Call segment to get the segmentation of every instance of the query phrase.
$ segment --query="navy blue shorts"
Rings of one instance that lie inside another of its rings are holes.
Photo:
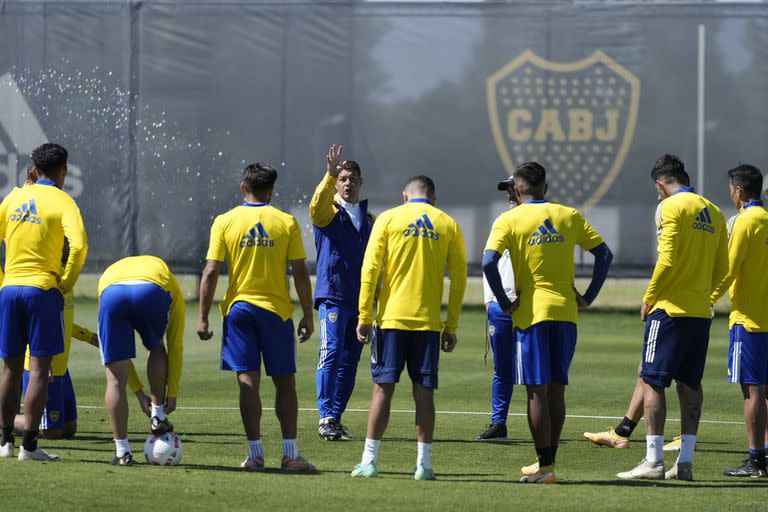
[[[711,319],[690,317],[671,317],[663,310],[659,309],[650,314],[647,320],[644,338],[641,371],[640,375],[647,384],[662,387],[669,387],[673,379],[683,383],[695,390],[700,388],[705,366]]]
[[[149,350],[162,343],[167,327],[171,301],[170,293],[153,283],[146,282],[138,284],[126,284],[116,283],[107,287],[100,295],[98,317],[98,332],[104,365],[117,361],[136,358],[134,331],[138,332],[145,347]]]
[[[750,385],[768,385],[768,332],[749,332],[741,324],[735,324],[730,330],[730,335],[728,365],[728,382]]]
[[[55,376],[53,382],[48,383],[48,395],[46,405],[41,418],[40,430],[64,429],[64,424],[77,420],[77,409],[75,391],[68,371],[62,376]],[[29,372],[25,370],[23,373],[23,393],[26,393],[29,380]]]
[[[39,357],[54,356],[64,351],[64,323],[63,316],[64,300],[60,291],[55,288],[44,290],[31,286],[7,286],[0,289],[0,358],[16,358],[24,355],[29,343],[30,355]]]
[[[528,385],[541,385],[556,382],[568,385],[568,372],[575,350],[577,338],[577,327],[575,323],[563,321],[544,321],[533,325],[524,330],[519,328],[515,328],[516,341],[515,370],[516,378],[514,383]]]
[[[403,370],[407,366],[409,376],[413,382],[427,388],[438,389],[438,376],[440,345],[440,333],[435,331],[416,331],[393,329],[377,329],[372,340],[372,372],[373,382],[378,384],[391,383],[397,383]]]
[[[260,371],[262,356],[267,376],[280,376],[296,373],[296,343],[292,319],[284,320],[278,315],[272,312],[245,302],[239,301],[232,305],[228,315],[224,318],[221,361],[221,369],[231,371]]]

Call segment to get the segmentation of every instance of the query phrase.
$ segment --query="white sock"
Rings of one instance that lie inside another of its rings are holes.
[[[426,469],[431,469],[431,451],[432,443],[427,443],[417,442],[417,459],[416,466],[422,465]]]
[[[250,459],[263,459],[264,455],[264,451],[260,439],[255,440],[248,440],[249,454]]]
[[[164,404],[157,405],[153,403],[151,405],[152,413],[151,411],[152,417],[156,417],[161,421],[166,419],[166,416],[164,408]]]
[[[647,447],[646,456],[646,460],[650,462],[657,462],[663,460],[663,451],[664,435],[646,435],[646,441]]]
[[[297,443],[297,439],[282,439],[283,451],[283,457],[293,459],[299,456],[299,452]]]
[[[692,462],[695,447],[696,439],[696,435],[688,435],[684,434],[681,436],[682,440],[681,448],[677,459],[677,463],[684,462]]]
[[[116,456],[119,458],[123,456],[126,452],[131,452],[129,443],[129,439],[114,439],[115,444],[116,448]]]
[[[362,465],[368,465],[372,463],[377,461],[378,456],[378,452],[381,440],[377,440],[366,438],[364,450],[361,462]]]

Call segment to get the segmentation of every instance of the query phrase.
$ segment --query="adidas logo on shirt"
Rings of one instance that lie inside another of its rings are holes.
[[[708,208],[705,207],[697,216],[693,224],[693,229],[702,230],[714,234],[715,230],[709,213]]]
[[[267,232],[261,223],[257,223],[243,236],[240,245],[241,248],[252,247],[273,247],[275,243],[274,240],[270,239]]]
[[[428,216],[425,214],[418,218],[417,218],[415,222],[410,224],[403,232],[403,236],[422,237],[429,238],[435,240],[439,240],[440,236],[436,231]]]
[[[532,234],[528,242],[528,246],[534,246],[552,243],[560,243],[564,242],[564,237],[554,227],[550,220],[546,219],[538,229],[537,231]]]
[[[25,203],[15,210],[11,217],[11,221],[18,222],[28,222],[34,224],[41,224],[41,218],[39,217],[34,198],[31,198],[28,203]]]

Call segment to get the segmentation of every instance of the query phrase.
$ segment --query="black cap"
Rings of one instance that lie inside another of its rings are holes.
[[[514,175],[510,176],[506,179],[498,183],[497,187],[499,191],[505,191],[511,186],[514,184]]]

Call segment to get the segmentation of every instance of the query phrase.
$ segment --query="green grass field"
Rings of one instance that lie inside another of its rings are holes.
[[[727,479],[719,473],[742,459],[746,441],[741,418],[740,389],[726,383],[727,325],[721,317],[714,322],[705,382],[705,405],[694,469],[695,482],[618,482],[614,473],[634,467],[645,454],[643,426],[638,427],[630,450],[600,449],[581,439],[583,430],[602,430],[616,422],[611,417],[622,417],[633,386],[641,349],[643,325],[634,314],[590,312],[582,315],[579,340],[568,391],[568,414],[557,466],[558,486],[528,486],[517,483],[521,466],[531,463],[535,457],[526,421],[523,389],[516,389],[509,417],[509,442],[485,445],[471,441],[488,422],[492,367],[483,365],[485,320],[482,310],[464,311],[456,352],[442,355],[440,388],[435,397],[438,412],[433,458],[438,482],[416,482],[411,479],[416,455],[411,398],[407,377],[395,398],[394,412],[380,452],[380,479],[363,481],[348,476],[361,455],[370,387],[368,348],[364,349],[356,390],[344,419],[356,440],[346,443],[328,443],[317,438],[314,405],[318,334],[299,348],[300,449],[322,472],[314,476],[286,476],[273,469],[263,474],[246,474],[237,469],[247,450],[239,416],[234,375],[218,371],[219,343],[199,341],[194,334],[196,305],[188,313],[185,364],[179,408],[172,418],[185,445],[184,459],[180,467],[160,468],[140,464],[130,469],[108,466],[114,448],[103,403],[104,376],[96,349],[74,340],[70,365],[79,404],[79,432],[73,441],[41,441],[41,446],[61,456],[61,462],[45,464],[0,460],[0,511],[101,509],[106,510],[331,510],[494,510],[499,508],[577,510],[604,509],[710,510],[731,505],[763,507],[768,483]],[[279,428],[273,412],[266,409],[262,425],[268,468],[278,468],[281,454]],[[130,427],[132,450],[140,457],[149,422],[132,399]],[[77,323],[95,327],[96,303],[79,301],[76,312]],[[266,380],[262,395],[265,406],[272,404],[271,382]],[[669,396],[670,418],[678,418],[676,397]],[[667,438],[677,434],[679,422],[668,421]],[[221,333],[220,318],[213,325],[217,337]],[[142,352],[137,364],[143,368],[146,357]]]

